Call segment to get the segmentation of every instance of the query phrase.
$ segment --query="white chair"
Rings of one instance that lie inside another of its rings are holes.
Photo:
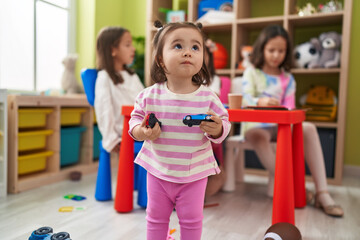
[[[225,171],[227,176],[224,184],[222,188],[223,191],[231,192],[235,190],[236,182],[244,182],[245,166],[245,150],[254,150],[252,144],[246,141],[243,136],[238,135],[234,135],[227,138],[226,143],[226,149],[224,167],[225,165]],[[272,147],[276,149],[276,142],[271,142]]]

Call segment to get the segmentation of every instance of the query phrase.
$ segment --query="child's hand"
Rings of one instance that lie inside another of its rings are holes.
[[[116,144],[112,150],[111,151],[111,152],[118,153],[119,153],[120,149],[120,143],[119,143],[117,144]]]
[[[157,121],[154,127],[155,128],[146,127],[146,118],[144,118],[144,119],[141,124],[142,125],[138,125],[132,130],[132,134],[138,141],[149,140],[153,140],[157,139],[160,135],[161,131],[161,129],[158,122]]]
[[[279,100],[275,98],[271,97],[261,97],[263,98],[259,98],[258,102],[258,106],[279,106],[280,104]]]
[[[223,131],[222,124],[222,120],[213,112],[211,111],[209,111],[205,114],[212,115],[211,120],[215,121],[213,122],[202,121],[199,127],[200,127],[201,130],[209,135],[213,138],[215,139],[220,137],[221,136]]]

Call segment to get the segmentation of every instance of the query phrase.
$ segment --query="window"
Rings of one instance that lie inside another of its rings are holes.
[[[68,53],[75,52],[75,0],[6,0],[1,3],[0,15],[0,88],[4,88],[29,91],[42,91],[48,89],[61,89],[61,77],[64,68],[61,61]]]

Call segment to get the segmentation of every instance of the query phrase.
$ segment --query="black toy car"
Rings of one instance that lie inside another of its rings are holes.
[[[146,126],[152,128],[156,125],[156,122],[158,122],[161,129],[161,123],[156,117],[154,113],[151,113],[147,115],[146,118]]]
[[[188,126],[190,127],[194,125],[201,125],[199,124],[203,121],[213,122],[215,121],[211,120],[211,115],[203,114],[198,114],[196,115],[188,115],[183,118],[183,123]]]
[[[65,232],[53,233],[53,229],[50,227],[42,227],[32,232],[31,237],[30,235],[29,240],[71,240],[70,235],[69,233]]]

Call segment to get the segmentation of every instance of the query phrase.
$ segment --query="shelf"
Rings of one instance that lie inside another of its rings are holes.
[[[323,128],[336,128],[338,127],[338,123],[334,122],[312,122],[314,123],[316,127]]]
[[[253,29],[262,28],[270,24],[278,24],[282,25],[284,20],[285,19],[281,16],[276,16],[272,17],[263,17],[253,18],[237,19],[236,22],[238,25],[246,27],[250,29]]]
[[[294,74],[327,74],[340,73],[341,69],[339,68],[319,68],[311,69],[297,68],[293,68],[292,70],[291,68],[291,73]]]
[[[219,75],[230,75],[231,73],[231,69],[216,69],[216,74]]]
[[[290,15],[288,18],[290,23],[294,25],[295,26],[313,26],[316,22],[316,25],[327,25],[337,23],[341,23],[344,13],[344,11],[337,11],[339,12],[329,13],[317,13],[307,16]]]

